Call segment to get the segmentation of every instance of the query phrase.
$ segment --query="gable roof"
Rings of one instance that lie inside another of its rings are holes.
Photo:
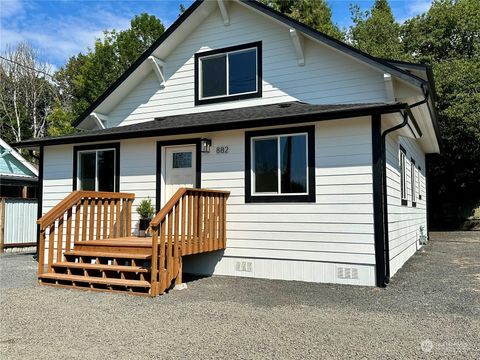
[[[424,87],[427,83],[425,80],[410,73],[402,69],[387,61],[369,55],[344,43],[314,29],[275,10],[266,5],[255,0],[235,0],[251,8],[252,10],[260,12],[327,45],[357,59],[408,82],[415,86]],[[206,0],[196,0],[140,57],[112,84],[73,122],[73,126],[77,127],[82,122],[126,80],[138,67],[144,63],[146,59],[176,31]]]
[[[30,147],[102,141],[108,141],[132,138],[141,138],[158,136],[226,130],[251,128],[263,126],[281,125],[323,120],[340,119],[370,115],[376,113],[391,113],[408,108],[408,104],[400,103],[337,104],[319,105],[314,105],[301,102],[288,102],[285,103],[247,107],[162,117],[154,120],[130,125],[97,130],[86,131],[76,134],[23,141],[14,145],[18,147]]]
[[[15,159],[23,166],[32,174],[26,174],[28,173],[23,174],[7,173],[0,173],[0,175],[5,176],[12,176],[19,177],[17,176],[26,177],[32,177],[33,173],[33,176],[38,177],[38,170],[29,162],[24,158],[14,149],[10,145],[0,138],[0,156],[3,157],[9,155]],[[22,172],[26,172],[23,169]]]

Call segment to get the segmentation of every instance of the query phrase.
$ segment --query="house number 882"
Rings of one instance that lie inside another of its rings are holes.
[[[229,147],[227,146],[217,146],[216,148],[216,152],[217,154],[221,154],[228,153],[229,149]]]

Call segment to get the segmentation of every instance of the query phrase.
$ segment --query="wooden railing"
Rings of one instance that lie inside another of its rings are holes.
[[[152,232],[151,294],[155,296],[163,293],[171,284],[174,278],[179,283],[181,282],[182,262],[182,256],[226,248],[226,205],[230,192],[202,189],[180,188],[161,210],[157,214],[150,224]]]
[[[48,250],[47,271],[51,272],[53,263],[62,261],[64,252],[73,249],[73,242],[131,236],[131,215],[132,205],[135,195],[128,193],[82,191],[74,191],[54,207],[37,221],[40,226],[38,257],[39,266],[38,271],[39,275],[44,273],[44,268],[46,245],[46,241],[48,237]]]

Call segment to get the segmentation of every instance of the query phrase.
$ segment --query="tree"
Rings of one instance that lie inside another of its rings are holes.
[[[24,42],[13,48],[8,46],[0,61],[0,127],[2,131],[2,137],[11,142],[18,142],[29,137],[38,138],[44,136],[46,129],[47,119],[52,109],[52,104],[57,95],[55,87],[49,74],[50,66],[46,63],[39,60],[36,52],[28,43]]]
[[[480,57],[480,2],[477,0],[436,0],[427,13],[415,17],[406,21],[402,28],[402,35],[404,47],[412,56],[417,61],[431,63],[437,63],[445,60],[462,58],[467,58],[471,59]]]
[[[353,46],[371,55],[379,57],[399,60],[406,59],[407,57],[400,39],[400,25],[396,22],[387,0],[376,0],[370,11],[362,12],[358,5],[351,5],[350,10],[352,14],[353,26],[350,27],[349,35],[349,39]]]
[[[476,0],[436,0],[428,12],[406,21],[402,29],[404,47],[415,61],[432,63],[438,98],[437,104],[440,129],[444,146],[440,155],[431,158],[429,168],[429,184],[431,220],[445,223],[443,210],[450,216],[459,218],[458,211],[468,203],[474,207],[480,204],[480,37],[480,2]],[[447,205],[448,209],[441,209]]]
[[[97,39],[93,48],[88,50],[85,54],[81,53],[70,58],[66,65],[55,74],[55,79],[59,85],[62,93],[67,97],[71,104],[64,114],[57,113],[57,119],[68,117],[72,120],[82,112],[104,92],[139,56],[159,38],[164,31],[164,25],[154,15],[142,14],[132,18],[130,28],[119,32],[115,30],[105,31],[103,39]]]
[[[315,29],[339,40],[344,40],[345,36],[344,32],[332,21],[332,12],[328,4],[325,0],[260,0],[265,4],[280,12],[285,14]]]

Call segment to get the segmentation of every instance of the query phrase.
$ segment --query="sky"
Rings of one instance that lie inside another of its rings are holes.
[[[0,52],[4,52],[7,46],[13,46],[22,41],[28,41],[38,52],[40,60],[51,65],[51,72],[63,66],[70,57],[86,50],[94,44],[95,39],[101,37],[105,29],[112,29],[121,30],[129,27],[130,20],[135,15],[145,12],[156,15],[167,28],[178,16],[180,3],[188,7],[194,0],[35,0],[0,0]],[[431,0],[389,0],[392,10],[397,21],[402,22],[406,19],[424,12],[429,8]],[[351,3],[356,3],[364,10],[369,9],[374,0],[328,0],[333,12],[333,21],[342,27],[348,27],[351,23],[349,7]]]

